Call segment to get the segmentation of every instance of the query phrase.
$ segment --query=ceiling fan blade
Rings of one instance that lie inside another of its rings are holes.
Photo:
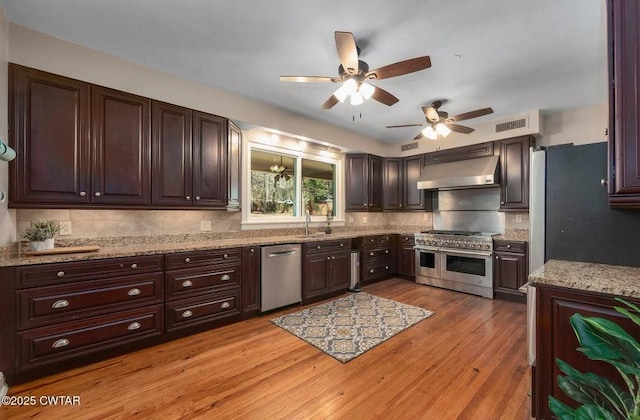
[[[451,131],[457,132],[459,133],[468,134],[476,130],[473,128],[456,124],[450,123],[445,123],[446,126],[451,129]]]
[[[413,140],[418,140],[424,137],[424,136],[421,131],[418,135],[413,138]]]
[[[340,78],[321,76],[280,76],[280,81],[287,82],[335,82],[340,81]]]
[[[395,128],[412,127],[418,127],[427,125],[425,124],[406,124],[404,125],[398,125],[386,126],[386,128]]]
[[[321,108],[326,110],[331,108],[336,105],[339,101],[336,97],[335,95],[331,95],[323,104],[321,107]]]
[[[376,86],[371,98],[386,105],[391,106],[400,100],[399,99],[387,91]]]
[[[357,49],[353,33],[336,31],[335,34],[335,40],[340,61],[344,69],[347,74],[356,74],[359,68],[358,63],[358,56]]]
[[[456,121],[454,122],[475,118],[493,113],[492,107],[475,110],[453,116],[448,118],[448,121]]]
[[[428,121],[433,122],[438,122],[440,119],[437,109],[432,106],[427,106],[429,107],[422,107],[423,112]]]
[[[392,64],[369,71],[365,76],[365,77],[373,79],[383,79],[407,74],[425,69],[431,66],[430,56],[424,56],[403,61]]]

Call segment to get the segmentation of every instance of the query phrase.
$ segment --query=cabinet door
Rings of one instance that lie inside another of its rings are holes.
[[[91,119],[93,138],[92,161],[92,203],[101,203],[141,205],[151,205],[151,156],[150,115],[151,105],[149,99],[118,91],[97,86],[91,86],[92,102]]]
[[[368,185],[369,181],[369,162],[368,155],[364,154],[347,154],[346,159],[346,211],[366,211],[369,207]]]
[[[415,250],[413,249],[414,243],[412,236],[401,236],[398,241],[397,256],[397,269],[398,273],[407,276],[415,277]]]
[[[260,277],[261,273],[260,260],[260,247],[243,247],[242,272],[242,310],[243,314],[260,309]]]
[[[383,177],[384,173],[384,169],[383,158],[369,154],[369,202],[368,211],[383,211],[383,193],[384,181]]]
[[[317,253],[315,254],[310,254],[305,256],[303,264],[303,300],[324,294],[330,291],[329,279],[330,277],[330,271],[331,253]]]
[[[241,130],[232,122],[228,120],[228,156],[227,160],[228,164],[227,209],[240,209],[241,185],[241,172],[242,150],[242,137]]]
[[[403,174],[403,162],[402,158],[385,158],[383,162],[384,166],[384,189],[383,193],[384,199],[384,210],[403,210],[403,204],[404,183]]]
[[[350,283],[350,252],[346,252],[338,251],[331,254],[331,269],[329,281],[331,290],[335,291],[340,290],[346,291]]]
[[[640,207],[640,88],[640,52],[637,47],[640,42],[640,6],[636,0],[611,0],[607,2],[609,9],[609,73],[611,78],[609,102],[610,128],[609,135],[611,174],[613,178],[610,183],[610,205],[618,207]]]
[[[511,139],[503,140],[500,143],[501,151],[500,155],[501,173],[501,201],[500,210],[527,210],[529,207],[529,148],[532,143],[530,135]]]
[[[501,252],[495,251],[494,275],[496,292],[500,291],[520,294],[519,289],[526,281],[527,274],[526,271],[526,254]]]
[[[183,206],[191,204],[192,184],[191,169],[192,165],[191,152],[191,111],[185,108],[165,103],[154,101],[152,105],[153,125],[152,131],[153,143],[153,204]]]
[[[10,201],[16,203],[59,203],[72,204],[90,202],[87,190],[89,179],[89,84],[82,82],[9,63],[9,113],[11,131],[9,137],[12,146],[16,151],[17,158],[10,163]]]
[[[424,190],[417,189],[417,182],[419,181],[425,161],[424,155],[408,156],[404,158],[403,167],[403,180],[404,184],[403,193],[404,210],[431,210],[431,195]]]
[[[227,194],[227,128],[225,119],[217,116],[194,111],[193,118],[193,197],[194,205],[223,208],[226,206]]]

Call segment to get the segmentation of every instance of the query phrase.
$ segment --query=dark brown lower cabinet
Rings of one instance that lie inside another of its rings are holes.
[[[607,363],[591,360],[576,350],[578,342],[569,320],[573,314],[579,313],[587,317],[595,316],[605,318],[617,323],[634,337],[640,337],[640,327],[614,310],[613,307],[622,305],[614,300],[615,296],[592,292],[538,285],[536,291],[536,365],[532,379],[532,404],[537,419],[552,419],[547,400],[550,395],[573,407],[578,406],[562,392],[557,384],[557,376],[561,373],[556,363],[557,357],[582,372],[592,372],[616,382],[623,389],[627,389],[617,372]],[[639,299],[625,298],[629,302],[640,304]]]
[[[527,282],[528,266],[527,242],[518,241],[494,240],[494,262],[493,266],[494,286],[496,297],[525,302],[527,297],[518,289]]]
[[[260,309],[261,295],[261,288],[261,260],[260,247],[254,246],[249,247],[244,247],[242,251],[242,313],[244,318],[256,315]]]
[[[415,276],[415,264],[414,235],[399,235],[398,238],[396,254],[397,258],[397,274],[408,277],[414,280]]]
[[[351,240],[341,240],[339,241],[326,241],[307,243],[303,245],[303,282],[302,287],[303,299],[303,303],[306,303],[346,292],[349,286],[349,275]]]
[[[354,242],[355,246],[360,250],[360,264],[361,282],[365,284],[385,279],[390,277],[396,273],[395,260],[395,240],[394,235],[374,235],[358,238]]]

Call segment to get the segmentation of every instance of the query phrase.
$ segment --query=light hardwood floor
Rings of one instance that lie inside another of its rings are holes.
[[[363,419],[374,418],[397,419],[529,419],[530,370],[526,360],[526,305],[483,298],[421,285],[403,279],[392,279],[365,287],[366,292],[436,311],[434,315],[347,363],[343,364],[269,322],[274,315],[295,311],[296,307],[266,315],[10,388],[9,395],[42,397],[56,395],[80,396],[80,404],[0,408],[0,418],[80,418],[85,419],[130,418],[299,419]]]

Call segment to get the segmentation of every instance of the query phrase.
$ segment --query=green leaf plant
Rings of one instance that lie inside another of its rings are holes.
[[[576,410],[550,395],[548,404],[552,413],[561,420],[570,419],[627,419],[640,420],[640,343],[616,323],[599,317],[584,317],[577,313],[570,317],[570,322],[580,345],[577,349],[590,359],[605,362],[614,367],[623,379],[628,389],[624,390],[608,379],[593,373],[581,373],[560,359],[556,359],[559,369],[565,374],[557,376],[558,385],[564,393],[581,405]],[[615,299],[627,307],[614,307],[615,310],[633,321],[636,325],[640,326],[640,307],[619,298]]]

